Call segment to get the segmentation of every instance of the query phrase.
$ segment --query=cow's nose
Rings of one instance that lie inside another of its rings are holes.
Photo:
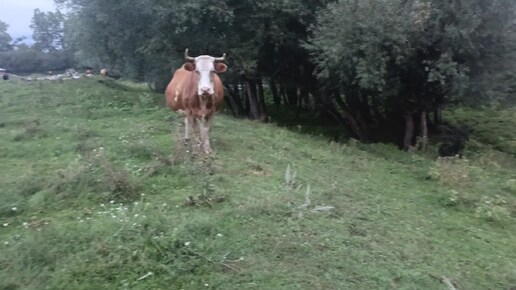
[[[201,90],[201,92],[205,93],[209,93],[210,89],[209,87],[202,87]]]

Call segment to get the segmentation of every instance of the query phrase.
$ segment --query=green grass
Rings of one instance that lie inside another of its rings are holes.
[[[497,108],[488,107],[481,109],[483,110],[460,107],[452,110],[446,114],[447,119],[454,124],[459,124],[471,128],[471,135],[484,145],[488,145],[497,150],[505,152],[516,156],[516,109],[513,107]]]
[[[215,154],[213,158],[197,156],[177,143],[179,118],[163,106],[163,96],[133,85],[115,82],[107,84],[91,79],[65,82],[0,82],[0,225],[0,273],[0,289],[449,289],[441,280],[446,276],[459,289],[510,289],[516,285],[516,159],[494,148],[468,153],[468,160],[448,159],[436,161],[433,153],[422,154],[404,153],[389,145],[336,144],[319,137],[304,135],[275,126],[217,115],[211,137]],[[308,184],[311,190],[311,205],[302,209]],[[315,206],[332,206],[331,211],[313,212]],[[290,186],[285,184],[286,169],[290,165]]]

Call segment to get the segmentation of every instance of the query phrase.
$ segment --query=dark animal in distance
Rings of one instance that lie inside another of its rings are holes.
[[[439,145],[438,150],[438,155],[441,157],[446,157],[457,156],[462,157],[465,149],[467,141],[469,141],[469,134],[462,130],[456,129],[452,129],[445,127],[445,130],[449,132],[445,137],[447,141]]]

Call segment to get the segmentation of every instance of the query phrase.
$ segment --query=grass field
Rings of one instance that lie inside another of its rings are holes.
[[[0,82],[0,289],[411,289],[516,289],[516,158],[502,147],[482,143],[489,139],[470,137],[476,151],[467,152],[466,159],[437,159],[433,151],[424,154],[406,153],[384,144],[364,145],[351,141],[345,144],[332,143],[321,137],[304,135],[270,124],[264,124],[218,115],[212,129],[213,158],[207,158],[197,155],[179,142],[180,119],[162,105],[164,97],[132,84],[89,80],[63,82]]]

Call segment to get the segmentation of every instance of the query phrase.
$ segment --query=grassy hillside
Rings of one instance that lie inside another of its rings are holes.
[[[234,119],[223,115],[217,116],[212,133],[215,154],[211,159],[198,156],[178,140],[181,121],[161,104],[163,97],[130,84],[92,80],[28,83],[0,82],[0,261],[0,289],[451,289],[450,283],[458,289],[514,289],[516,281],[516,159],[497,150],[479,146],[479,153],[468,154],[469,159],[436,159],[431,152],[425,155],[403,153],[389,145],[336,144],[313,136],[302,135],[273,125]]]
[[[477,110],[460,107],[449,111],[446,116],[449,121],[456,125],[461,125],[469,129],[474,137],[483,145],[488,145],[497,150],[511,154],[516,156],[516,110],[514,107],[502,108],[485,108],[481,110]],[[478,145],[475,141],[472,145]]]

